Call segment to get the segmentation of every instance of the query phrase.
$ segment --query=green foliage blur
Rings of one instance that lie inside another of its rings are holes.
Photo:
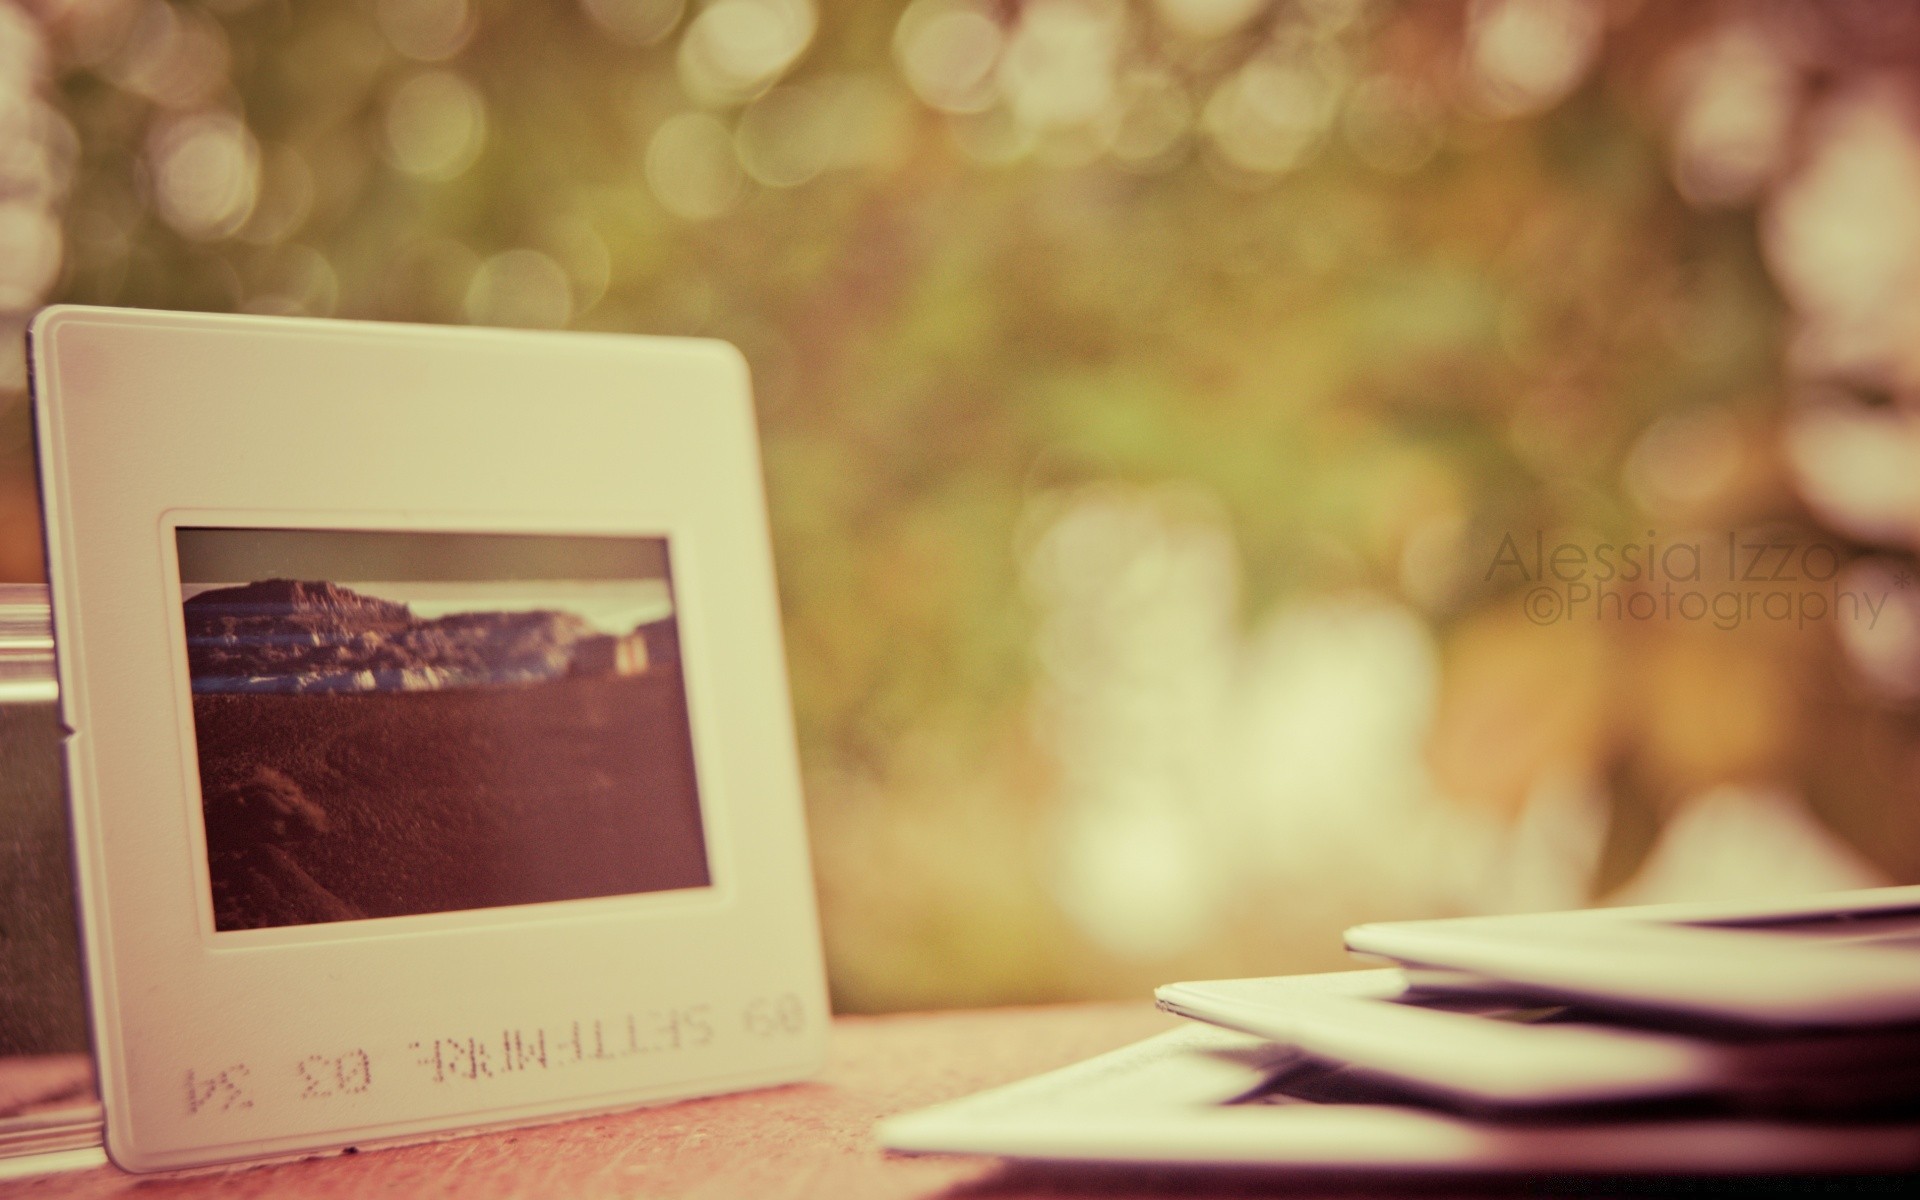
[[[1529,624],[1516,580],[1488,569],[1505,534],[1624,542],[1683,529],[1766,529],[1866,546],[1806,506],[1776,443],[1801,378],[1787,351],[1797,319],[1768,256],[1764,208],[1818,132],[1800,113],[1855,77],[1899,67],[1912,46],[1850,7],[1350,0],[709,0],[353,0],[18,4],[40,46],[62,264],[43,299],[132,306],[712,336],[738,343],[754,367],[794,692],[838,1004],[856,1009],[1126,992],[1173,973],[1278,971],[1335,958],[1337,921],[1371,909],[1289,911],[1299,892],[1251,886],[1214,909],[1200,934],[1130,955],[1078,924],[1059,897],[1056,820],[1074,769],[1047,722],[1074,694],[1050,678],[1037,632],[1050,618],[1030,564],[1064,515],[1105,498],[1226,537],[1234,566],[1222,600],[1242,634],[1303,603],[1358,594],[1414,614],[1441,672],[1421,759],[1446,802],[1500,827],[1557,771],[1590,781],[1609,815],[1581,899],[1629,880],[1680,803],[1719,784],[1780,784],[1890,876],[1920,873],[1900,756],[1908,716],[1850,685],[1835,637],[1756,629]],[[1685,116],[1703,49],[1750,28],[1796,81],[1772,158],[1688,166]],[[21,409],[9,408],[5,570],[35,572]],[[1661,475],[1653,430],[1708,430],[1737,466],[1709,474],[1696,454]],[[1822,752],[1845,741],[1861,769]]]

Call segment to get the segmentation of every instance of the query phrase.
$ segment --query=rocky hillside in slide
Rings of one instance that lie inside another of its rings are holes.
[[[422,690],[483,684],[536,682],[575,673],[576,662],[603,662],[606,654],[582,654],[583,648],[609,640],[574,614],[551,611],[482,612],[453,614],[430,620],[419,619],[406,605],[362,594],[333,583],[274,579],[201,593],[184,603],[190,668],[195,692],[253,691],[302,692]]]

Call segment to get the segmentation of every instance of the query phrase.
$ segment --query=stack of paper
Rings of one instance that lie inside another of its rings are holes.
[[[1089,1063],[886,1123],[881,1139],[896,1150],[985,1152],[1040,1160],[1250,1166],[1352,1173],[1600,1175],[1887,1173],[1920,1169],[1920,888],[1890,888],[1762,908],[1668,907],[1363,926],[1347,932],[1348,948],[1396,966],[1341,974],[1172,984],[1159,990],[1160,1005],[1197,1023]]]
[[[19,1174],[17,1159],[101,1143],[101,1109],[95,1097],[91,1062],[85,1053],[23,1053],[84,1043],[73,926],[64,798],[59,786],[58,727],[51,707],[57,696],[47,591],[43,585],[0,584],[0,894],[7,897],[0,914],[0,1180]]]

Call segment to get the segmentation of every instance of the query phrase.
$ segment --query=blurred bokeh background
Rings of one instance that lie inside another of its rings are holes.
[[[1589,0],[0,0],[0,580],[41,576],[20,331],[47,301],[709,336],[737,342],[754,366],[794,691],[836,1002],[850,1011],[1133,993],[1166,979],[1338,965],[1338,929],[1362,920],[1920,880],[1920,597],[1911,588],[1920,503],[1920,6],[1865,0],[1669,3]]]

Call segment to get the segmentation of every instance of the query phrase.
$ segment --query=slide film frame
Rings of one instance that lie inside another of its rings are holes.
[[[748,379],[737,351],[709,340],[471,330],[65,307],[43,312],[30,331],[35,404],[90,1007],[111,1158],[134,1171],[199,1166],[426,1138],[794,1079],[821,1063],[828,1016]],[[672,643],[608,637],[576,621],[530,620],[571,647],[565,668],[668,646],[682,674],[707,884],[370,918],[357,910],[242,929],[217,928],[210,857],[288,858],[313,879],[319,860],[232,838],[336,837],[339,821],[286,779],[256,774],[221,792],[229,806],[216,820],[196,743],[194,654],[221,653],[270,697],[212,696],[219,703],[301,704],[298,689],[411,689],[421,705],[444,703],[433,687],[527,688],[521,643],[341,588],[236,594],[189,641],[180,558],[181,530],[285,535],[426,536],[429,547],[489,536],[528,546],[656,544],[669,564]],[[287,641],[286,630],[372,656],[334,673],[256,652]],[[344,633],[311,625],[344,613],[363,623]],[[381,636],[413,656],[382,659]]]

